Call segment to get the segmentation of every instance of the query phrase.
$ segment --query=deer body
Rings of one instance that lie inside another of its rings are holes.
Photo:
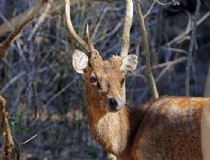
[[[151,103],[148,107],[134,140],[133,141],[132,150],[132,154],[134,159],[175,159],[190,159],[194,160],[205,159],[209,159],[210,157],[203,158],[209,152],[205,153],[203,149],[208,148],[210,147],[202,143],[209,140],[207,139],[202,139],[202,134],[205,130],[202,125],[202,119],[206,116],[202,114],[206,112],[206,110],[210,110],[210,99],[199,98],[183,97],[163,97]],[[210,121],[207,121],[208,125],[210,124]]]
[[[165,159],[169,160],[186,159],[196,160],[203,159],[209,159],[209,153],[210,143],[205,145],[206,141],[209,141],[210,131],[210,99],[183,97],[164,97],[137,108],[128,108],[126,105],[122,110],[115,113],[98,113],[90,107],[96,108],[100,106],[88,106],[88,121],[94,137],[105,150],[116,155],[118,159],[133,160],[155,160],[153,159],[161,160]],[[207,118],[206,122],[202,123],[202,119]],[[205,127],[209,127],[207,132],[205,134]],[[202,137],[204,133],[207,137]],[[206,158],[203,157],[205,154]],[[208,113],[208,115],[204,115]]]

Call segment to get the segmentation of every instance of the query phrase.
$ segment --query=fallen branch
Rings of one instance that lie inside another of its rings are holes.
[[[5,99],[1,96],[0,97],[0,117],[1,127],[1,131],[3,138],[3,144],[2,146],[0,155],[0,159],[5,160],[13,160],[15,156],[14,151],[14,143],[11,133],[7,117],[6,107],[6,103]]]

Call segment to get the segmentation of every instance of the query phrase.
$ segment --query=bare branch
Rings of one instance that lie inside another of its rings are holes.
[[[155,0],[153,1],[159,5],[166,7],[173,5],[179,5],[180,3],[180,1],[178,0],[172,0],[171,2],[165,3],[159,1],[159,0]]]
[[[166,46],[170,46],[174,43],[181,40],[182,39],[188,34],[189,34],[190,31],[192,31],[193,27],[187,27],[186,31],[182,33],[170,41],[165,44]],[[206,12],[208,13],[204,13],[206,14],[197,21],[197,26],[198,26],[206,20],[210,15],[210,11]]]
[[[40,10],[47,1],[48,0],[41,0],[41,1],[38,5],[37,4],[31,12],[23,21],[10,35],[6,38],[7,39],[3,41],[0,47],[0,57],[4,57],[5,55],[5,51],[8,47],[11,41],[15,38],[17,34],[21,32],[21,31],[26,25],[29,21],[33,19],[33,18]]]
[[[76,41],[85,49],[85,51],[89,53],[90,51],[88,44],[78,35],[74,29],[73,25],[72,24],[70,13],[70,2],[69,0],[65,0],[65,9],[66,21],[68,29],[71,35],[75,40]]]
[[[149,15],[153,8],[156,3],[156,1],[154,0],[152,4],[147,12],[144,16],[145,19],[147,16],[149,16]]]
[[[28,38],[27,39],[28,41],[32,41],[31,40],[35,33],[38,29],[39,27],[44,21],[47,17],[47,15],[51,8],[53,0],[52,2],[52,0],[48,0],[50,1],[47,3],[45,8],[41,15],[37,21],[34,27],[33,28],[33,29],[30,34]]]
[[[102,22],[108,11],[116,11],[121,9],[122,7],[113,8],[111,7],[106,7],[103,11],[99,19],[97,24],[94,29],[92,36],[91,34],[91,39],[94,39],[95,38],[100,26],[101,26]],[[97,37],[97,42],[94,43],[98,43],[99,39]],[[107,36],[107,35],[108,34],[104,35]],[[102,39],[104,39],[103,37]]]
[[[189,88],[190,72],[190,68],[192,60],[192,54],[194,47],[195,41],[196,31],[197,25],[197,21],[199,16],[200,8],[201,3],[200,0],[197,0],[196,10],[195,13],[193,27],[191,37],[189,49],[188,58],[186,68],[185,86],[185,95],[189,96]]]
[[[142,32],[143,44],[145,49],[146,55],[146,64],[147,72],[149,80],[149,82],[152,92],[153,98],[157,98],[159,97],[157,89],[153,75],[151,68],[150,61],[150,51],[149,46],[147,33],[144,20],[144,17],[141,10],[139,0],[135,0],[139,19],[141,30],[142,28]]]
[[[35,138],[42,133],[46,131],[53,126],[48,126],[48,127],[42,130],[36,134],[34,135],[30,138],[25,141],[20,143],[18,142],[19,145],[23,145],[26,144],[31,141]]]
[[[14,154],[14,143],[11,133],[7,117],[6,107],[6,103],[5,99],[1,96],[0,97],[0,114],[1,128],[3,135],[3,142],[0,158],[6,160],[10,160],[14,159],[15,155]]]
[[[74,79],[65,86],[58,92],[55,94],[47,101],[46,106],[49,106],[51,102],[64,92],[73,84],[74,84],[74,83],[78,78],[79,77],[75,77],[75,79]]]
[[[179,5],[180,4],[179,0],[172,0],[172,1],[167,3],[163,3],[158,0],[154,0],[152,4],[147,12],[144,16],[144,18],[147,18],[151,12],[153,8],[155,5],[156,4],[166,7],[173,5]]]
[[[34,121],[37,117],[37,107],[38,109],[37,105],[36,92],[35,86],[33,82],[32,85],[33,98],[32,101],[33,99],[34,109]]]
[[[176,65],[178,63],[180,63],[187,60],[187,57],[182,57],[178,58],[172,61],[170,61],[156,65],[151,67],[152,70],[162,68],[162,67]],[[146,66],[142,66],[139,70],[138,72],[141,72],[146,69]]]
[[[21,21],[27,16],[31,9],[29,9],[21,13],[14,17],[13,17],[9,20],[7,20],[0,12],[0,17],[4,22],[4,23],[0,25],[0,36],[1,36],[6,33],[8,32],[12,32],[16,26],[18,26]],[[53,12],[54,9],[49,9],[52,5],[53,3],[53,6],[56,6],[56,10],[62,10],[61,8],[64,6],[62,2],[61,4],[60,1],[51,0],[47,1],[49,2],[43,12],[39,19],[33,30],[36,30],[37,28],[36,26],[40,24],[38,23],[43,19],[45,19],[45,14],[49,12]],[[72,5],[80,3],[80,1],[76,0],[75,0],[70,4]]]

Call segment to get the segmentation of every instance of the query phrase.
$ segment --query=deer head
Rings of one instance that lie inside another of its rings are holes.
[[[81,38],[77,34],[74,29],[71,21],[70,12],[70,4],[69,0],[65,0],[66,2],[66,19],[68,28],[71,35],[83,48],[86,51],[87,55],[83,51],[75,50],[73,53],[73,67],[78,73],[83,74],[84,81],[85,79],[86,101],[88,106],[94,105],[101,106],[100,110],[103,110],[115,112],[121,109],[124,104],[123,103],[122,86],[124,82],[125,75],[130,72],[134,71],[137,65],[137,56],[133,54],[131,55],[127,55],[123,57],[118,56],[114,56],[107,60],[103,60],[98,51],[94,47],[90,39],[88,25],[86,29],[87,43]]]
[[[85,53],[78,50],[75,50],[73,54],[73,67],[78,73],[82,74],[85,81],[86,94],[88,93],[88,96],[92,98],[88,99],[86,95],[87,104],[91,106],[94,102],[99,103],[102,108],[100,109],[106,109],[106,111],[110,111],[114,112],[120,110],[124,104],[123,103],[122,86],[124,82],[125,75],[130,72],[134,71],[138,62],[137,61],[137,56],[133,54],[132,55],[128,55],[124,57],[114,56],[107,60],[103,60],[99,54],[97,56],[89,58]]]

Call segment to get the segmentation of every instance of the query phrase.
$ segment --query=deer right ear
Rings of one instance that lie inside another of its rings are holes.
[[[124,74],[126,74],[134,71],[135,70],[138,63],[138,62],[137,58],[138,59],[136,55],[132,54],[130,55],[128,55],[124,57],[123,56],[121,70],[122,70]]]
[[[83,52],[76,49],[76,51],[75,49],[73,53],[73,57],[72,61],[73,67],[76,71],[77,72],[81,74],[84,74],[84,69],[87,67],[88,63],[88,56]]]

